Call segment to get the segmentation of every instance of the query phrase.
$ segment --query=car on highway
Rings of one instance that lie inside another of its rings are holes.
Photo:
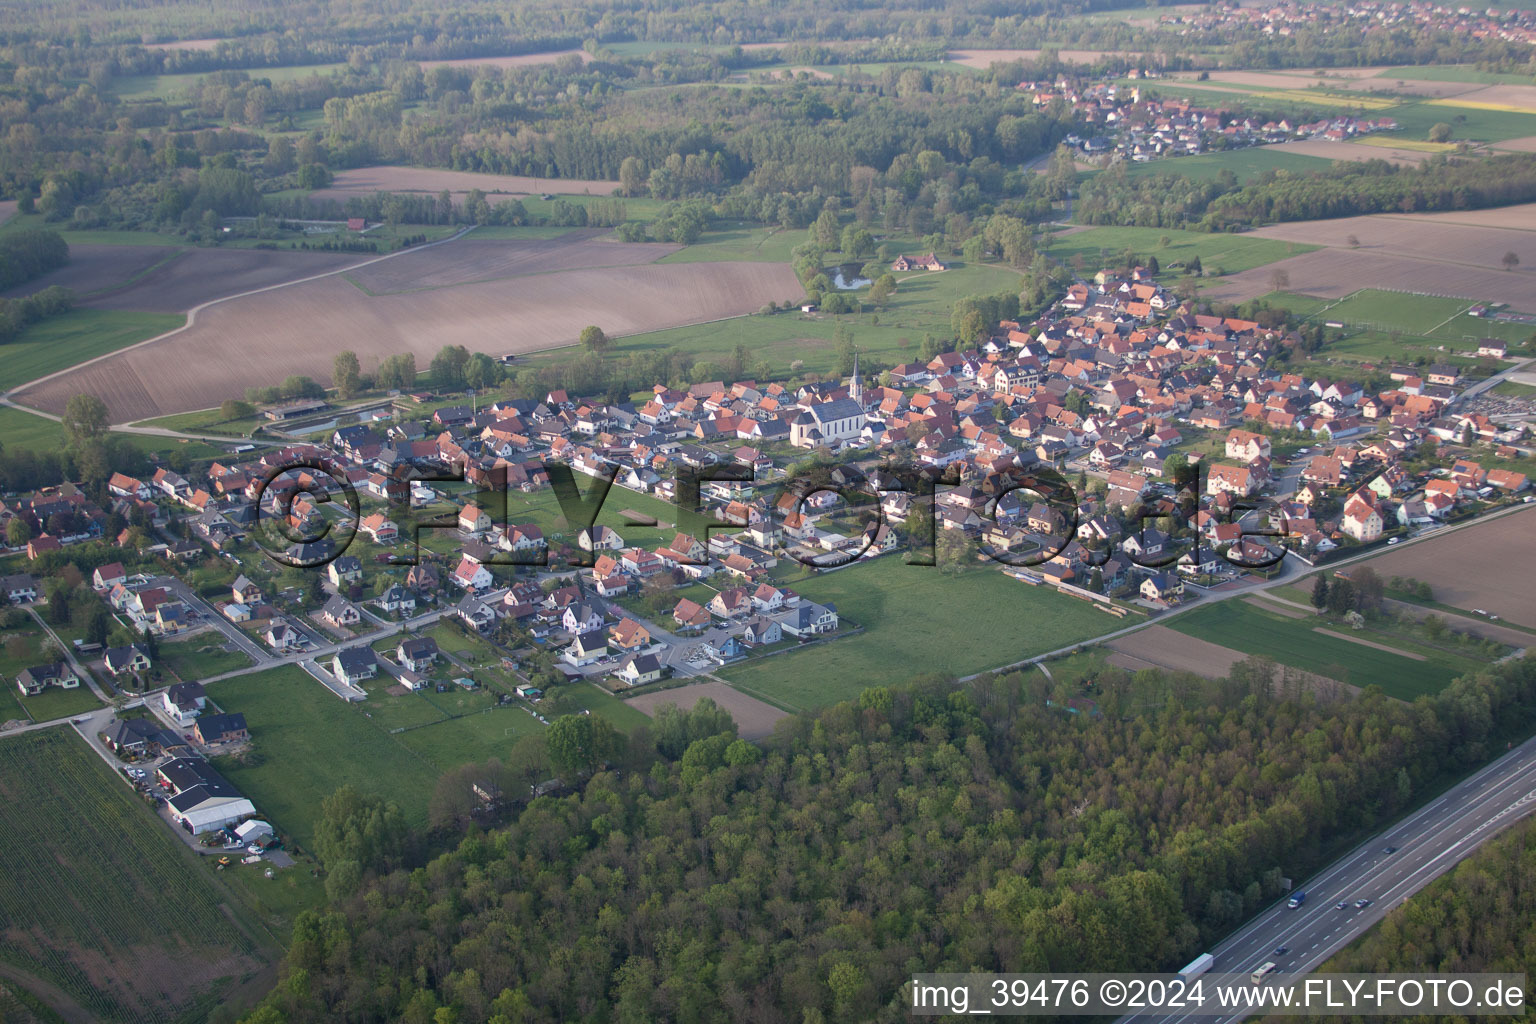
[[[1344,910],[1348,908],[1348,901],[1339,901],[1336,905],[1336,910]]]
[[[1360,898],[1355,901],[1354,906],[1358,909],[1363,909],[1371,905],[1372,901],[1367,898]]]
[[[1282,945],[1273,950],[1272,955],[1277,957],[1286,955],[1289,951],[1288,946]]]
[[[1395,846],[1387,846],[1383,851],[1384,854],[1394,854],[1399,849]]]

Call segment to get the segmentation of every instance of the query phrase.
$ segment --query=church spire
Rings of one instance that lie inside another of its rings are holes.
[[[855,351],[852,374],[849,381],[849,388],[850,396],[853,400],[862,404],[863,392],[862,382],[858,366],[858,353]]]

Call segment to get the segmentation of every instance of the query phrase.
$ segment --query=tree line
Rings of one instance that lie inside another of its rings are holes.
[[[362,1019],[437,1021],[751,1019],[809,1021],[906,1019],[898,991],[916,961],[933,970],[1169,970],[1277,895],[1284,876],[1306,875],[1346,839],[1410,807],[1416,795],[1485,759],[1536,715],[1536,657],[1488,668],[1408,705],[1368,688],[1360,698],[1326,703],[1265,661],[1242,662],[1216,685],[1180,675],[1104,673],[1097,714],[1065,715],[1044,704],[1050,685],[1038,673],[993,675],[960,685],[938,678],[867,690],[858,700],[787,720],[760,746],[721,734],[691,739],[676,760],[658,755],[648,768],[614,752],[574,761],[576,791],[534,799],[507,827],[470,835],[417,871],[383,869],[354,895],[300,919],[279,986],[251,1022]]]
[[[1303,174],[1284,170],[1267,171],[1243,185],[1229,169],[1208,180],[1194,180],[1172,171],[1153,175],[1133,175],[1120,163],[1084,181],[1075,215],[1088,224],[1181,228],[1208,231],[1233,231],[1268,223],[1353,216],[1377,213],[1473,209],[1536,201],[1536,154],[1517,153],[1470,159],[1432,156],[1415,167],[1400,166],[1383,160],[1339,161],[1327,169]]]

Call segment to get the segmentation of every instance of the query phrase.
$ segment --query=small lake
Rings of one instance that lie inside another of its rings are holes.
[[[829,274],[834,289],[841,291],[848,291],[870,286],[873,282],[868,278],[859,276],[863,265],[850,263],[831,268]]]

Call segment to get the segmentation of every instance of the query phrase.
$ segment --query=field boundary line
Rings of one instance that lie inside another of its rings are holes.
[[[126,347],[81,362],[16,386],[0,394],[0,403],[55,419],[59,417],[20,405],[11,398],[16,392],[31,388],[97,362],[153,344],[191,329],[195,325],[198,314],[209,307],[251,296],[327,278],[456,241],[473,231],[477,225],[468,225],[447,238],[399,250],[356,263],[300,278],[264,286],[206,301],[190,308],[186,314],[186,322],[179,327]]]

